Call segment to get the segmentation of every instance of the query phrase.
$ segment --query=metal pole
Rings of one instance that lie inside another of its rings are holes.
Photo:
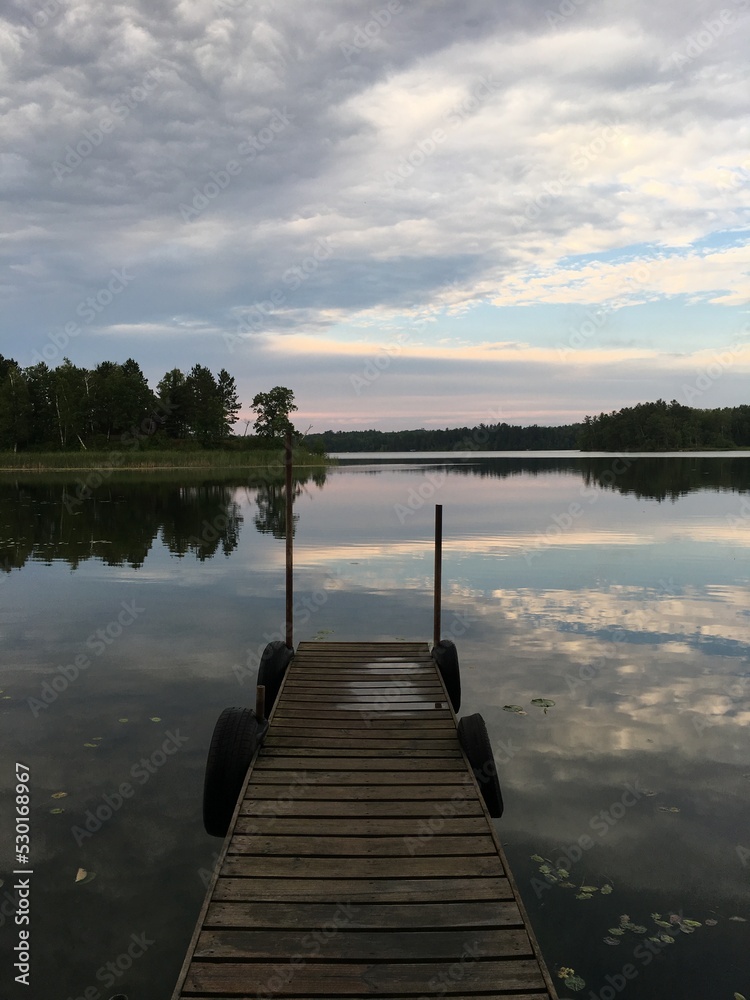
[[[285,640],[287,648],[293,649],[293,505],[292,482],[292,432],[287,430],[285,438],[285,511],[286,529],[285,533],[286,549],[286,605]]]
[[[442,505],[436,503],[435,508],[435,558],[434,581],[434,609],[433,632],[433,643],[435,647],[439,644],[441,636],[441,594],[442,572]]]

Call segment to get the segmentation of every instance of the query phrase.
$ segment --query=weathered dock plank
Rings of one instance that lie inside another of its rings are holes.
[[[445,994],[453,1000],[558,1000],[506,867],[499,841],[457,737],[455,717],[427,643],[302,643],[286,673],[264,745],[252,762],[172,1000],[248,1000],[257,997],[302,1000],[358,1000],[379,996],[399,1000]]]

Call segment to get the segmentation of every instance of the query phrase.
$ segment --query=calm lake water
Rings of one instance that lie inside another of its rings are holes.
[[[719,1000],[750,991],[750,459],[746,456],[615,457],[380,456],[350,460],[326,472],[300,470],[295,503],[296,639],[431,639],[433,503],[444,504],[443,635],[455,637],[462,668],[463,714],[482,711],[496,752],[507,811],[497,826],[551,971],[567,966],[587,984],[576,994],[560,982],[560,997]],[[241,476],[113,475],[80,501],[77,476],[4,476],[0,481],[0,582],[2,758],[0,777],[0,991],[3,997],[159,1000],[171,995],[220,842],[204,834],[201,819],[202,774],[214,722],[224,706],[253,703],[257,655],[283,628],[283,500],[280,484]],[[31,795],[31,988],[14,983],[14,789],[16,761],[28,766]],[[555,703],[545,711],[530,702],[540,697]]]

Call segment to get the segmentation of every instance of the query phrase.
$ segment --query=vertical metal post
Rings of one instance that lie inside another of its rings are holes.
[[[287,430],[285,438],[285,518],[286,528],[285,532],[286,550],[286,602],[285,625],[285,640],[287,648],[293,649],[293,515],[292,470],[292,432]]]
[[[442,505],[436,503],[435,508],[435,558],[434,581],[434,609],[433,632],[433,643],[435,647],[439,644],[441,636],[441,596],[442,574]]]

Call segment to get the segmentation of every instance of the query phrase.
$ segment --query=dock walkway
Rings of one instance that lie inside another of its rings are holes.
[[[458,740],[455,719],[427,643],[334,643],[302,642],[288,669],[271,718],[268,736],[250,768],[172,1000],[266,998],[305,1000],[358,1000],[375,996],[417,1000],[432,996],[517,1000],[557,999],[475,780]]]

